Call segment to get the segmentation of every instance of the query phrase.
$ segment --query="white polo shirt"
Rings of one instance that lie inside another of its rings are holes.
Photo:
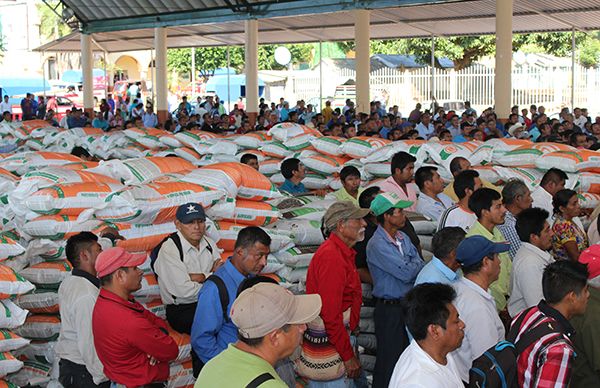
[[[414,339],[407,348],[403,352],[396,364],[388,388],[460,388],[464,387],[460,377],[454,357],[450,352],[446,357],[447,365],[440,364],[421,348]]]
[[[480,356],[487,350],[498,342],[505,339],[505,329],[499,317],[494,299],[490,293],[465,277],[461,277],[458,281],[453,284],[457,293],[457,297],[454,304],[458,311],[460,318],[465,324],[465,335],[461,347],[452,353],[455,358],[460,376],[463,381],[468,381],[470,369],[474,360]]]
[[[462,228],[467,233],[473,225],[477,220],[475,213],[468,211],[466,211],[457,204],[452,206],[445,210],[440,219],[439,218],[438,231],[445,227],[453,227],[457,226]]]

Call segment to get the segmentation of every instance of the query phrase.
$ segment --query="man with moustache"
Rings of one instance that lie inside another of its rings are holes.
[[[369,207],[377,218],[378,225],[377,229],[367,245],[367,261],[373,280],[373,297],[377,300],[374,314],[375,330],[377,341],[377,356],[374,373],[373,387],[387,387],[395,365],[402,353],[409,343],[405,328],[405,321],[402,305],[403,298],[413,287],[416,278],[424,264],[410,238],[400,230],[405,225],[406,217],[403,210],[413,205],[414,202],[403,200],[393,192],[388,192],[377,195]]]

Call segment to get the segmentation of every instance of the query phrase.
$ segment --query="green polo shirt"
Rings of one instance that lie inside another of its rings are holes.
[[[501,311],[505,309],[507,305],[507,297],[509,293],[510,276],[512,269],[512,263],[508,252],[498,254],[501,262],[500,267],[500,272],[498,280],[491,284],[489,288],[490,293],[494,297],[498,311]],[[470,229],[466,236],[467,237],[478,235],[482,236],[493,242],[505,242],[506,240],[500,231],[497,227],[493,227],[493,233],[491,233],[477,220]]]
[[[577,356],[574,360],[570,388],[583,388],[600,387],[600,289],[589,286],[590,296],[585,314],[572,319],[571,323],[575,329],[576,333],[574,337],[573,342]]]
[[[360,195],[364,190],[365,189],[361,187],[358,189],[358,193],[356,198],[355,198],[348,193],[343,186],[342,188],[338,190],[333,193],[334,197],[339,201],[351,201],[356,207],[360,207],[359,206],[358,198],[361,196]]]
[[[264,373],[269,373],[275,378],[265,382],[260,385],[261,388],[287,388],[287,385],[283,382],[270,364],[263,359],[255,355],[240,350],[230,343],[228,348],[212,359],[204,366],[194,386],[195,388],[216,387],[245,387],[253,380],[260,375]]]

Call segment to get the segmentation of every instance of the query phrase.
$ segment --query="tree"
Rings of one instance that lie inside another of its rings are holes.
[[[216,69],[227,67],[227,47],[200,47],[195,50],[195,63],[197,71],[204,76],[209,76],[213,74]],[[167,55],[167,61],[169,69],[173,70],[182,75],[191,73],[191,49],[187,48],[185,49],[169,49]],[[258,49],[258,56],[259,68],[265,70],[276,70],[285,68],[274,61],[274,51],[279,46],[273,45],[261,45]],[[292,63],[297,64],[310,62],[312,57],[312,45],[308,44],[300,44],[296,45],[285,45],[290,51],[292,55]],[[230,67],[241,73],[244,69],[244,48],[240,46],[230,46]]]
[[[58,1],[48,1],[48,5],[41,3],[37,3],[36,5],[40,18],[40,34],[44,43],[50,41],[57,39],[70,33],[71,29],[50,7],[56,10],[59,15],[62,10],[62,4]],[[57,9],[57,5],[60,5]]]

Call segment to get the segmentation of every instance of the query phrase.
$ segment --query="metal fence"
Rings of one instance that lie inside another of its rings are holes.
[[[534,104],[546,106],[548,112],[555,112],[566,106],[571,107],[571,67],[551,67],[521,66],[512,68],[512,103],[524,107]],[[385,68],[370,72],[371,99],[386,100],[387,106],[398,105],[403,113],[413,109],[416,102],[429,102],[431,94],[431,68],[426,67],[417,69],[404,70]],[[477,64],[459,71],[435,69],[434,80],[434,94],[438,101],[460,101],[469,100],[473,106],[482,108],[494,105],[494,68]],[[336,96],[336,88],[345,83],[353,83],[356,76],[354,70],[344,69],[324,72],[321,85],[318,69],[312,71],[294,72],[288,81],[292,85],[287,90],[293,94],[286,97],[291,100],[300,99],[318,101],[322,87],[323,98],[334,98],[343,101],[345,96]],[[600,89],[600,69],[587,69],[580,66],[575,66],[575,75],[574,106],[587,107],[592,114],[600,113],[600,99],[597,94]]]

